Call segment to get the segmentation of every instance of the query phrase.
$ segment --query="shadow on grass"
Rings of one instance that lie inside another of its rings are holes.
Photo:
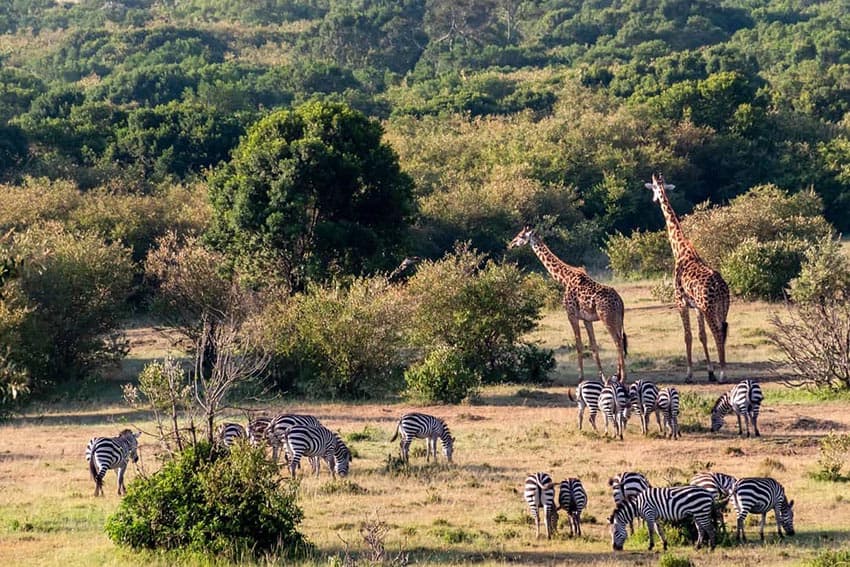
[[[624,551],[626,552],[610,553],[563,551],[505,551],[497,550],[485,551],[457,550],[422,547],[416,547],[402,550],[402,555],[406,555],[409,564],[449,565],[491,563],[513,563],[527,565],[551,565],[597,563],[603,558],[608,558],[610,561],[633,565],[644,553]],[[360,554],[356,552],[352,553],[344,549],[326,549],[321,555],[327,557],[344,557],[348,552],[356,558]],[[392,557],[399,552],[387,550],[387,556]]]
[[[570,400],[569,395],[565,392],[559,391],[557,392],[532,386],[522,387],[518,386],[514,394],[484,395],[478,398],[475,405],[480,406],[485,406],[506,407],[510,406],[533,407],[575,407],[576,403]],[[571,387],[571,395],[575,396],[573,389]]]

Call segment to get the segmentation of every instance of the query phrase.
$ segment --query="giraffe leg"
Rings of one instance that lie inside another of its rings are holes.
[[[583,348],[579,323],[577,317],[571,316],[569,318],[575,337],[575,345],[577,353],[579,374],[579,380],[584,380],[583,359]]]
[[[684,333],[684,338],[686,350],[687,368],[686,383],[691,382],[693,377],[692,362],[692,335],[688,308],[686,304],[680,304],[678,308],[680,316],[682,320]]]
[[[698,327],[699,339],[703,347],[708,373],[708,382],[715,382],[716,378],[714,372],[714,368],[711,361],[707,341],[707,334],[705,328],[705,319],[702,311],[697,310]]]
[[[588,321],[584,321],[584,325],[587,333],[589,343],[592,350],[597,367],[600,375],[604,376],[604,373],[599,355],[599,350],[594,331],[592,326],[592,322]]]
[[[600,317],[609,333],[617,349],[618,361],[618,373],[620,381],[625,385],[626,381],[625,352],[626,348],[625,343],[625,334],[623,331],[623,318],[621,313],[618,317]]]
[[[715,342],[718,356],[719,370],[719,382],[722,383],[725,381],[725,373],[726,361],[725,350],[726,334],[728,327],[726,322],[717,323],[713,318],[709,317],[708,322],[709,327]]]

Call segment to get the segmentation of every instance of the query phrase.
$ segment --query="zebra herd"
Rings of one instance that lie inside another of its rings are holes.
[[[578,429],[582,430],[584,411],[589,410],[589,423],[597,432],[596,417],[598,413],[603,413],[605,428],[605,436],[609,435],[609,424],[613,424],[615,435],[621,439],[629,418],[636,413],[639,417],[642,434],[648,435],[650,415],[654,413],[660,431],[665,438],[678,439],[680,435],[678,420],[680,399],[678,390],[673,387],[658,388],[652,381],[641,379],[635,381],[627,389],[615,375],[604,381],[600,379],[582,380],[577,387],[575,397],[569,391],[569,396],[578,405]],[[719,397],[711,410],[711,431],[716,432],[722,427],[725,416],[733,413],[737,416],[739,435],[743,435],[742,418],[746,427],[746,436],[750,437],[750,425],[755,436],[760,436],[757,423],[763,396],[760,386],[756,381],[747,379],[742,381]]]
[[[764,542],[764,529],[767,513],[774,510],[778,536],[794,535],[794,501],[787,499],[783,486],[774,479],[762,477],[736,478],[720,472],[697,473],[686,486],[654,487],[643,474],[636,472],[625,472],[608,479],[615,508],[608,519],[614,550],[622,550],[627,536],[627,525],[631,526],[634,518],[641,518],[646,522],[649,535],[649,550],[654,548],[654,535],[658,535],[666,551],[667,541],[658,520],[673,521],[692,520],[697,530],[696,549],[707,542],[712,550],[716,544],[714,521],[717,516],[722,520],[722,509],[730,499],[736,512],[736,536],[738,541],[746,541],[743,522],[750,513],[761,513],[760,538]],[[551,537],[557,525],[558,510],[566,510],[570,518],[571,535],[581,535],[580,524],[581,511],[587,506],[587,495],[579,479],[571,478],[561,482],[557,506],[555,502],[555,485],[549,473],[539,472],[526,477],[524,496],[535,525],[537,538],[540,538],[539,513],[542,509],[547,537]]]

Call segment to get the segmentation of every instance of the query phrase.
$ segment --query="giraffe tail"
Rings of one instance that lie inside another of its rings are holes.
[[[626,334],[624,330],[622,333],[622,339],[623,353],[624,357],[628,355],[628,342]]]

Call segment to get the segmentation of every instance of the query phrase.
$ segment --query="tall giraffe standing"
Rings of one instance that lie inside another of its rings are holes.
[[[627,338],[623,328],[624,312],[624,305],[621,297],[613,288],[599,283],[590,278],[584,269],[571,266],[558,258],[545,244],[531,227],[525,227],[509,244],[508,249],[529,244],[550,275],[563,286],[564,290],[562,301],[570,323],[574,331],[580,379],[584,380],[583,359],[583,349],[579,321],[583,321],[600,375],[604,376],[592,323],[601,320],[617,346],[618,356],[618,374],[621,381],[625,382],[625,357],[627,353]]]
[[[689,240],[684,234],[678,219],[669,202],[665,188],[674,189],[674,185],[666,185],[661,174],[653,175],[652,183],[645,183],[646,187],[653,191],[653,201],[659,203],[665,219],[667,233],[674,257],[674,273],[675,301],[683,323],[688,368],[686,381],[690,382],[693,376],[692,363],[692,334],[690,325],[689,308],[696,308],[698,316],[699,337],[704,349],[709,381],[716,381],[713,364],[710,359],[705,328],[706,320],[714,338],[718,354],[720,369],[720,382],[724,382],[726,361],[725,354],[725,345],[728,333],[727,317],[730,301],[729,289],[721,274],[706,264],[700,257]]]

